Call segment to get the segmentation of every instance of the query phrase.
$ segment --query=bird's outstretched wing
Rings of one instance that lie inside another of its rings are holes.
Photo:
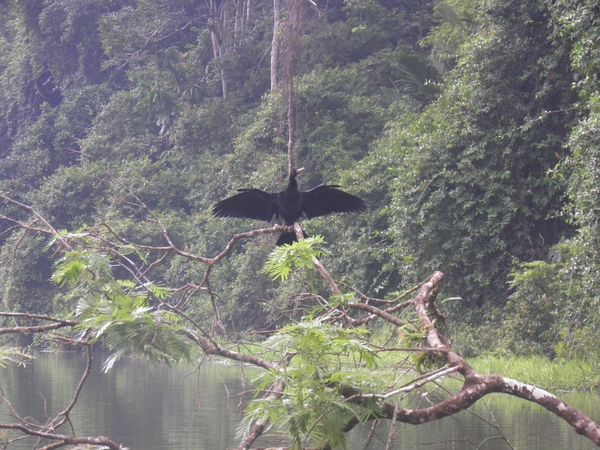
[[[272,194],[256,189],[238,189],[240,193],[225,199],[216,204],[212,210],[213,215],[217,217],[249,218],[257,220],[270,221],[274,215],[278,215],[278,211],[277,194]]]
[[[362,212],[368,209],[366,203],[358,197],[340,190],[338,185],[320,185],[310,190],[303,192],[303,209],[304,213],[308,219],[337,212]]]

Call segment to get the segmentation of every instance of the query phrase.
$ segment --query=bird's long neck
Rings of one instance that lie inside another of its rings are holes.
[[[296,180],[295,176],[290,176],[289,180],[288,185],[286,188],[286,192],[292,193],[293,192],[297,192],[298,190],[298,184]]]

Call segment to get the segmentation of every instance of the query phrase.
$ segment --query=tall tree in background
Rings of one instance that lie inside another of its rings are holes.
[[[273,0],[273,34],[271,44],[270,72],[271,76],[271,90],[273,91],[277,88],[279,79],[278,74],[278,68],[280,40],[280,30],[281,26],[280,21],[280,12],[281,4],[280,0]]]

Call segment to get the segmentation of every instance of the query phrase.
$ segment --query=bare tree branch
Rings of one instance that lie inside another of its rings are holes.
[[[40,333],[66,327],[73,327],[79,324],[76,321],[60,319],[45,315],[24,313],[6,312],[0,310],[0,317],[9,317],[36,320],[43,320],[55,322],[51,324],[32,326],[17,326],[2,328],[0,328],[0,334],[19,333]]]

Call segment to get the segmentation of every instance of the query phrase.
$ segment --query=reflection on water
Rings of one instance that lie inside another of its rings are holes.
[[[154,367],[144,361],[120,360],[108,374],[100,372],[103,357],[96,355],[92,372],[70,417],[77,436],[105,436],[131,449],[166,450],[212,450],[238,446],[235,436],[242,410],[240,393],[250,388],[246,384],[260,373],[254,369],[205,364],[195,373],[188,367]],[[397,424],[396,449],[475,449],[474,444],[485,450],[510,449],[503,439],[487,439],[501,434],[480,418],[497,424],[514,448],[530,450],[565,449],[582,450],[597,448],[588,440],[578,435],[561,420],[536,405],[504,395],[492,395],[476,405],[471,412],[463,412],[453,417],[420,426]],[[0,387],[18,413],[32,417],[40,423],[45,423],[45,413],[55,415],[66,407],[85,367],[85,357],[78,353],[37,353],[35,362],[24,367],[11,366],[0,370]],[[600,420],[599,397],[594,394],[561,394],[562,398],[580,409],[596,420]],[[389,428],[378,428],[368,450],[384,450]],[[360,450],[367,428],[352,432],[353,449]],[[33,448],[33,442],[13,444],[8,448],[18,450]],[[1,421],[12,421],[5,405],[0,405]],[[276,445],[277,437],[262,442]],[[70,432],[65,424],[62,433]]]
[[[239,398],[233,394],[242,391],[241,372],[239,367],[203,365],[199,372],[187,375],[192,369],[188,367],[155,367],[144,361],[121,360],[107,373],[101,373],[102,358],[97,355],[94,361],[92,372],[70,417],[78,436],[105,436],[132,449],[219,449],[235,445],[236,420],[240,417],[235,411]],[[0,385],[18,413],[31,415],[36,411],[35,419],[44,423],[44,399],[49,416],[58,413],[67,406],[85,368],[86,358],[78,353],[63,353],[57,354],[37,353],[35,362],[24,368],[12,366],[0,371]],[[220,379],[226,382],[232,396],[228,402],[226,389]],[[31,444],[14,448],[32,448]],[[66,426],[61,432],[68,433]]]

